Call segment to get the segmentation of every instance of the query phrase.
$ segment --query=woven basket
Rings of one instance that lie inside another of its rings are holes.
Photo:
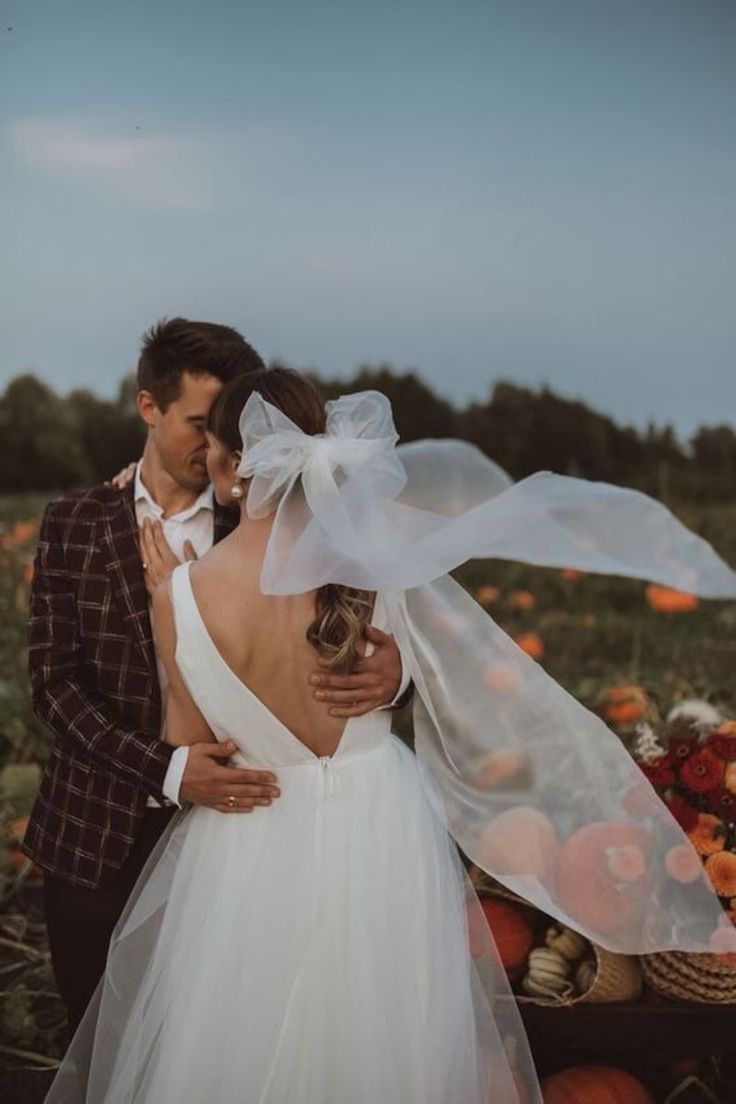
[[[703,1003],[736,1004],[736,966],[713,955],[675,951],[666,951],[641,956],[641,965],[644,978],[649,987],[661,995],[674,1000]]]
[[[641,997],[643,984],[641,967],[637,957],[615,953],[591,943],[595,966],[595,972],[592,984],[584,993],[548,999],[515,992],[517,1002],[556,1007],[565,1007],[585,1003],[635,1002]],[[527,913],[534,929],[542,933],[552,922],[548,916],[502,885],[488,882],[484,879],[475,888],[479,897],[495,897],[507,900],[517,905]]]

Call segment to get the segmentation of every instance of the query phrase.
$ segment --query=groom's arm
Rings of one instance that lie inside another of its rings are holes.
[[[364,714],[374,709],[401,708],[411,699],[413,689],[408,668],[402,661],[401,653],[393,636],[382,631],[372,624],[363,631],[373,650],[372,654],[363,656],[350,674],[342,675],[332,673],[327,662],[320,661],[318,671],[310,676],[315,698],[328,704],[330,715],[347,718]]]
[[[160,741],[158,735],[132,730],[123,725],[104,700],[93,691],[86,680],[79,631],[75,589],[66,564],[65,551],[55,517],[55,506],[53,502],[47,509],[42,523],[32,582],[29,631],[29,667],[34,711],[64,742],[71,742],[86,756],[160,798],[173,749]]]

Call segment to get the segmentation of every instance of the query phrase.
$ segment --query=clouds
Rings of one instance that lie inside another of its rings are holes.
[[[23,164],[54,178],[80,187],[111,205],[178,213],[200,213],[212,209],[221,198],[215,162],[218,158],[217,143],[203,134],[148,133],[133,126],[116,134],[108,128],[102,129],[86,121],[70,119],[24,118],[10,125],[10,137],[15,156]]]

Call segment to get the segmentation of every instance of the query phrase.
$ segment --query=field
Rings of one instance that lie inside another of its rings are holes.
[[[649,720],[656,724],[681,699],[694,697],[714,703],[725,717],[736,717],[736,689],[733,676],[736,659],[736,603],[703,602],[687,612],[661,612],[650,605],[645,583],[553,571],[500,562],[474,562],[459,572],[459,578],[479,598],[495,619],[567,689],[590,708],[598,709],[607,688],[633,683],[647,691]],[[26,671],[25,623],[33,555],[43,497],[0,498],[0,598],[2,622],[0,641],[0,1060],[0,1096],[9,1103],[36,1099],[43,1075],[29,1071],[51,1066],[64,1048],[64,1018],[46,952],[39,877],[21,857],[15,844],[29,810],[48,745],[48,736],[31,711]],[[725,559],[736,565],[736,507],[675,507],[685,523],[708,538]]]

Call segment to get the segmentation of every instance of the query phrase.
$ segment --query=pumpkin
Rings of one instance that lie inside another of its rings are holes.
[[[556,867],[556,883],[562,908],[582,924],[601,932],[621,931],[638,924],[642,911],[646,906],[650,876],[646,870],[635,882],[626,882],[621,890],[609,864],[610,856],[626,849],[639,850],[645,864],[648,851],[648,837],[645,829],[636,825],[614,821],[591,824],[578,830],[563,844],[558,853]]]
[[[646,589],[646,599],[651,609],[661,613],[676,613],[691,612],[698,608],[699,602],[698,598],[694,595],[667,587],[650,584]]]
[[[629,725],[633,724],[642,718],[646,712],[648,704],[647,694],[642,687],[634,685],[621,685],[610,688],[603,697],[601,704],[601,710],[604,717],[609,723],[619,725]]]
[[[547,1078],[542,1082],[542,1093],[544,1104],[655,1104],[654,1099],[641,1082],[627,1072],[616,1067],[588,1065],[568,1068]]]
[[[499,753],[487,757],[480,766],[473,777],[473,785],[482,790],[491,789],[506,779],[515,776],[524,765],[524,758],[519,753]]]
[[[486,670],[483,677],[484,684],[490,691],[497,695],[506,695],[515,693],[519,689],[520,681],[518,673],[509,665],[500,663],[490,664]]]
[[[555,999],[568,996],[572,992],[571,971],[571,964],[560,952],[548,947],[536,947],[529,955],[527,972],[522,981],[522,987],[530,995]]]
[[[500,596],[500,590],[496,586],[489,584],[479,586],[475,593],[475,597],[478,603],[484,606],[493,604],[497,602]]]
[[[550,872],[554,864],[559,844],[556,829],[550,820],[537,809],[527,806],[516,806],[497,815],[485,827],[478,838],[478,862],[484,869],[511,874],[531,874],[542,878]]]
[[[527,957],[533,946],[534,938],[531,924],[521,911],[508,902],[489,897],[481,897],[480,902],[480,914],[471,907],[469,911],[470,941],[470,952],[473,957],[480,957],[485,951],[485,941],[484,920],[490,928],[499,956],[509,978],[514,979],[521,976],[525,968]]]
[[[518,590],[512,592],[509,596],[509,603],[512,608],[519,611],[530,611],[536,606],[536,598],[531,592],[524,590]]]
[[[518,647],[533,659],[539,661],[544,657],[545,651],[545,647],[544,642],[538,633],[534,632],[527,632],[515,637],[514,640]]]

